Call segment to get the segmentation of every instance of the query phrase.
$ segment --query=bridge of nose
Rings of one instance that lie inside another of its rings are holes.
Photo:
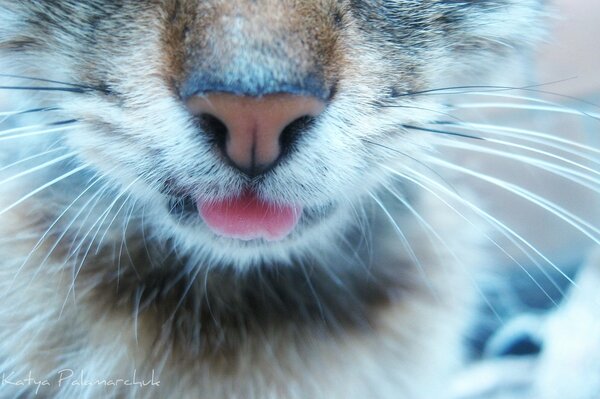
[[[192,97],[188,102],[188,107],[195,115],[208,114],[220,120],[227,127],[226,154],[238,166],[245,169],[269,165],[276,161],[281,153],[280,138],[286,127],[296,120],[306,116],[316,116],[324,110],[324,103],[318,98],[281,93],[257,97],[242,96],[226,93],[213,93],[205,95]]]

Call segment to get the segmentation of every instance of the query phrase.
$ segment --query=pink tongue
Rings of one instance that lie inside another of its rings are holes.
[[[258,198],[252,191],[247,191],[240,196],[214,202],[206,202],[199,200],[197,206],[200,214],[208,226],[216,233],[225,237],[248,240],[263,238],[269,241],[274,241],[282,239],[288,235],[297,224],[302,210],[301,206],[275,204]]]

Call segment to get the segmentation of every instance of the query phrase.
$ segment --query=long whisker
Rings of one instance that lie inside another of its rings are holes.
[[[122,236],[119,248],[117,266],[117,284],[116,288],[118,291],[120,282],[121,272],[121,265],[123,253],[123,249],[125,249],[127,255],[135,271],[135,267],[133,265],[133,260],[126,243],[127,239],[126,237],[128,228],[132,218],[136,203],[137,203],[137,199],[134,199],[130,206],[130,208],[124,220],[122,230]]]
[[[48,130],[29,133],[25,133],[17,135],[10,136],[4,137],[0,137],[0,141],[18,140],[21,139],[30,137],[43,135],[52,133],[63,132],[77,128],[76,126],[71,126],[67,127],[59,128]]]
[[[47,112],[57,111],[62,109],[59,107],[40,107],[36,108],[33,108],[21,110],[0,112],[0,116],[7,116],[24,115],[32,113]]]
[[[327,320],[325,309],[312,281],[309,271],[307,270],[307,266],[305,262],[301,260],[298,265],[304,277],[306,284],[310,291],[314,299],[318,309],[320,317],[323,321]]]
[[[385,150],[402,156],[410,160],[423,167],[429,171],[437,177],[446,185],[451,189],[455,190],[451,183],[446,180],[443,176],[429,165],[426,164],[417,158],[410,155],[405,152],[398,149],[366,139],[360,139],[365,143],[385,149]]]
[[[506,102],[478,102],[476,103],[464,103],[454,104],[453,107],[460,109],[483,109],[487,108],[504,109],[515,109],[529,111],[539,111],[574,115],[583,116],[587,116],[600,122],[600,114],[592,113],[586,113],[576,110],[567,108],[552,106],[547,106],[526,104],[522,104]]]
[[[486,140],[485,138],[478,136],[466,134],[445,130],[422,127],[412,125],[404,124],[400,127],[411,130],[417,130],[432,133],[440,134],[462,138],[477,140]]]
[[[58,238],[54,242],[50,249],[47,251],[46,255],[39,265],[38,270],[47,262],[51,255],[53,253],[75,223],[83,213],[86,210],[90,211],[86,217],[83,222],[85,221],[105,192],[112,186],[108,182],[95,193],[91,196],[88,200],[77,212],[71,220],[62,231]],[[94,206],[89,206],[93,201],[95,201]],[[75,236],[75,239],[79,234],[80,228]],[[65,264],[67,263],[70,257],[65,260]]]
[[[372,192],[368,194],[384,213],[387,219],[389,220],[400,239],[404,248],[413,262],[417,267],[422,278],[429,288],[434,295],[437,294],[435,290],[432,286],[429,278],[421,261],[416,254],[413,249],[408,239],[402,230],[389,211],[385,206]]]
[[[54,87],[32,86],[0,86],[0,90],[9,90],[32,91],[36,91],[59,92],[65,92],[76,93],[80,94],[85,93],[92,91],[93,90],[88,89],[67,87],[63,88],[59,87]]]
[[[185,299],[191,290],[194,284],[197,280],[199,274],[203,267],[195,267],[195,269],[184,289],[173,311],[172,312],[170,317],[166,320],[164,324],[172,323],[175,318],[177,312],[181,307],[184,303]]]
[[[445,204],[461,217],[461,213],[432,189],[424,184],[423,181],[434,187],[455,200],[463,204],[473,211],[498,228],[500,232],[509,234],[523,244],[532,251],[555,270],[572,285],[577,287],[577,284],[553,262],[539,250],[515,231],[505,224],[487,212],[478,207],[458,194],[448,189],[434,180],[418,172],[413,170],[401,173],[389,167],[384,167],[392,174],[415,184],[433,195]],[[515,259],[500,246],[496,245],[502,251],[506,253],[513,260]],[[468,218],[462,216],[468,223],[473,224]],[[535,283],[535,278],[531,277]],[[527,269],[523,270],[527,273]],[[514,260],[519,265],[521,264]]]
[[[97,255],[99,253],[102,243],[104,240],[110,229],[110,228],[124,207],[129,201],[132,197],[133,193],[130,192],[117,210],[113,216],[113,217],[106,228],[104,233],[99,240],[96,249],[95,254]]]
[[[63,147],[58,147],[60,148],[56,148],[24,158],[20,159],[19,160],[4,166],[0,168],[0,172],[4,171],[11,168],[35,159],[40,158],[45,156],[56,152],[63,151],[67,148]]]
[[[414,96],[435,95],[458,94],[464,94],[476,92],[476,91],[489,92],[517,91],[522,90],[524,91],[547,85],[558,83],[565,80],[562,80],[557,82],[553,82],[535,85],[517,86],[493,85],[461,85],[444,87],[407,92],[399,95],[396,97],[407,97]]]
[[[3,180],[0,180],[0,186],[20,178],[38,171],[44,169],[61,162],[74,157],[79,153],[74,151],[58,157],[52,160],[31,168],[25,171],[18,173],[7,178]]]
[[[396,97],[424,96],[435,95],[462,95],[488,93],[494,93],[516,91],[532,92],[534,93],[550,95],[560,98],[568,99],[579,103],[591,106],[600,109],[600,105],[572,96],[566,95],[559,93],[538,89],[542,87],[564,82],[574,78],[569,78],[556,81],[533,85],[519,86],[485,85],[476,85],[454,86],[430,89],[418,91],[408,92],[401,94]]]
[[[596,236],[600,235],[600,230],[580,218],[562,207],[553,202],[539,196],[534,193],[519,186],[497,178],[478,172],[438,159],[430,159],[430,162],[440,166],[466,174],[487,182],[504,189],[546,210],[575,228],[600,246],[600,239]]]
[[[528,146],[502,140],[487,138],[486,137],[485,141],[491,143],[500,144],[506,146],[512,147],[546,156],[551,158],[556,159],[586,171],[600,176],[600,172],[599,172],[580,163],[571,160],[553,153]],[[416,130],[430,132],[432,131],[429,129],[417,127],[411,127],[411,129]],[[444,132],[440,130],[436,130],[435,133]],[[445,143],[449,143],[446,140]]]
[[[52,186],[57,183],[66,179],[88,168],[88,165],[82,165],[46,183],[22,197],[18,200],[4,209],[0,210],[0,215],[1,215],[13,209],[30,198],[34,196]]]
[[[13,280],[13,284],[16,279],[22,270],[31,258],[35,252],[42,244],[54,228],[59,222],[75,204],[81,198],[99,182],[102,178],[102,176],[98,176],[98,177],[90,179],[94,180],[64,209],[61,214],[54,219],[54,220],[38,240],[29,253],[25,259],[15,273]],[[40,264],[34,275],[32,279],[33,280],[40,270],[42,265],[46,262],[46,257]],[[55,247],[54,247],[48,252],[51,254]],[[70,227],[70,224],[65,231]],[[60,243],[61,238],[58,240]]]
[[[115,206],[118,202],[125,194],[129,194],[129,189],[142,178],[138,177],[131,182],[128,186],[123,189],[121,189],[119,195],[117,195],[113,201],[109,204],[107,208],[98,218],[92,225],[88,232],[84,235],[80,241],[80,244],[84,244],[85,241],[92,231],[96,228],[94,235],[92,236],[80,262],[76,270],[72,286],[74,286],[74,281],[77,277],[85,261],[96,238],[104,223],[108,217],[111,211]],[[82,246],[78,246],[74,251],[78,251]],[[121,207],[119,211],[123,208]]]
[[[592,177],[581,172],[532,157],[524,156],[504,151],[501,151],[468,143],[458,143],[449,141],[439,140],[437,146],[444,146],[462,150],[472,151],[480,154],[484,153],[497,156],[519,161],[562,177],[568,180],[576,183],[592,191],[600,194],[600,179]],[[593,183],[597,186],[589,185],[588,181]]]
[[[417,106],[402,104],[387,104],[382,106],[382,108],[389,108],[414,109],[421,110],[441,115],[460,122],[464,122],[461,118],[453,114],[436,109],[430,108],[426,108],[421,106]]]
[[[499,243],[488,234],[486,233],[463,213],[443,198],[437,193],[409,175],[398,172],[395,172],[397,176],[416,184],[430,193],[448,207],[455,213],[477,230],[481,231],[483,237],[506,256],[510,260],[522,270],[525,274],[552,303],[556,304],[554,299],[529,271],[524,265],[511,254]],[[533,262],[562,294],[561,289],[542,267],[529,253],[522,245],[515,241],[515,238],[520,241],[524,242],[533,249],[536,254],[541,257],[554,267],[559,268],[553,263],[512,230],[488,213],[482,210],[471,202],[453,193],[452,197],[468,207],[484,218],[489,225],[497,230],[522,252],[529,259]],[[425,176],[419,175],[421,179]]]
[[[13,117],[18,116],[34,113],[50,112],[60,110],[60,108],[56,107],[45,107],[43,108],[37,108],[22,110],[14,111],[10,111],[0,112],[0,124],[3,123]]]
[[[600,149],[587,145],[550,134],[528,129],[516,128],[504,126],[475,123],[469,123],[457,124],[453,122],[445,122],[441,121],[434,124],[449,126],[454,128],[500,135],[516,138],[523,140],[545,145],[565,151],[597,163],[599,158],[588,156],[581,152],[576,152],[563,147],[550,142],[557,142],[591,152],[600,154]],[[531,137],[540,138],[540,140],[535,140]]]
[[[116,204],[128,191],[131,187],[142,178],[138,177],[131,182],[126,188],[119,190],[121,191],[105,210],[92,225],[86,233],[80,240],[80,242],[72,253],[73,254],[79,254],[80,249],[82,248],[87,238],[92,232],[95,229],[94,235],[92,236],[86,249],[73,271],[72,281],[69,289],[68,289],[62,309],[66,306],[66,303],[72,291],[74,293],[76,281],[78,276],[82,269],[89,254],[95,240],[104,222]]]
[[[523,101],[528,101],[533,103],[542,104],[553,106],[572,111],[576,114],[579,114],[583,116],[589,116],[594,118],[598,118],[591,115],[595,114],[589,114],[585,111],[562,104],[558,102],[552,101],[547,100],[529,96],[520,95],[504,93],[482,92],[473,92],[464,94],[469,95],[487,97],[496,97],[505,98]],[[585,101],[580,100],[579,102],[598,107],[597,104],[589,104]]]
[[[439,234],[427,220],[404,198],[394,190],[388,187],[385,188],[411,213],[430,236],[434,237],[455,260],[460,265],[480,296],[499,321],[502,321],[502,318],[496,309],[494,305],[490,302],[488,298],[480,287],[478,282],[473,277],[471,272],[465,263]]]
[[[108,89],[96,86],[85,85],[74,83],[48,79],[28,76],[11,74],[0,74],[0,78],[1,77],[16,79],[20,79],[47,83],[51,83],[63,85],[86,90],[89,91],[97,91],[104,92]]]
[[[3,136],[17,134],[24,132],[28,132],[31,130],[35,130],[37,129],[58,126],[62,126],[75,123],[78,120],[72,119],[70,120],[66,120],[54,122],[46,124],[34,125],[28,126],[9,129],[3,130],[0,131],[0,136]]]

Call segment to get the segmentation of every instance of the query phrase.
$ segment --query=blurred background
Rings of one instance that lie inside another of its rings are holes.
[[[448,156],[467,168],[523,187],[534,194],[554,203],[568,213],[568,218],[587,222],[587,235],[547,210],[503,189],[470,177],[457,177],[460,184],[474,189],[473,196],[482,201],[487,211],[509,226],[547,257],[547,262],[531,252],[527,254],[501,235],[497,238],[509,254],[497,250],[491,266],[494,283],[485,288],[491,305],[482,309],[481,320],[471,337],[472,356],[467,370],[460,376],[454,389],[454,397],[463,399],[600,399],[600,257],[594,257],[600,223],[600,89],[600,0],[553,0],[554,16],[548,20],[548,35],[533,57],[524,63],[530,89],[505,92],[498,96],[484,96],[468,102],[478,106],[462,110],[470,121],[538,132],[574,142],[561,149],[562,141],[550,146],[520,139],[518,130],[507,141],[549,152],[556,156],[512,148],[511,153],[578,170],[588,177],[578,183],[516,160],[482,154],[466,157],[464,152],[452,151]],[[506,151],[506,147],[488,144],[488,149]],[[566,163],[555,156],[566,158]]]

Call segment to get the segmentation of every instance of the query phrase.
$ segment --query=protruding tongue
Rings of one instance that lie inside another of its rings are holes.
[[[225,237],[248,240],[263,238],[269,241],[281,240],[289,234],[297,224],[302,210],[301,206],[276,204],[258,198],[253,191],[246,191],[240,196],[217,201],[198,201],[197,206],[200,214],[205,222],[215,233]]]

